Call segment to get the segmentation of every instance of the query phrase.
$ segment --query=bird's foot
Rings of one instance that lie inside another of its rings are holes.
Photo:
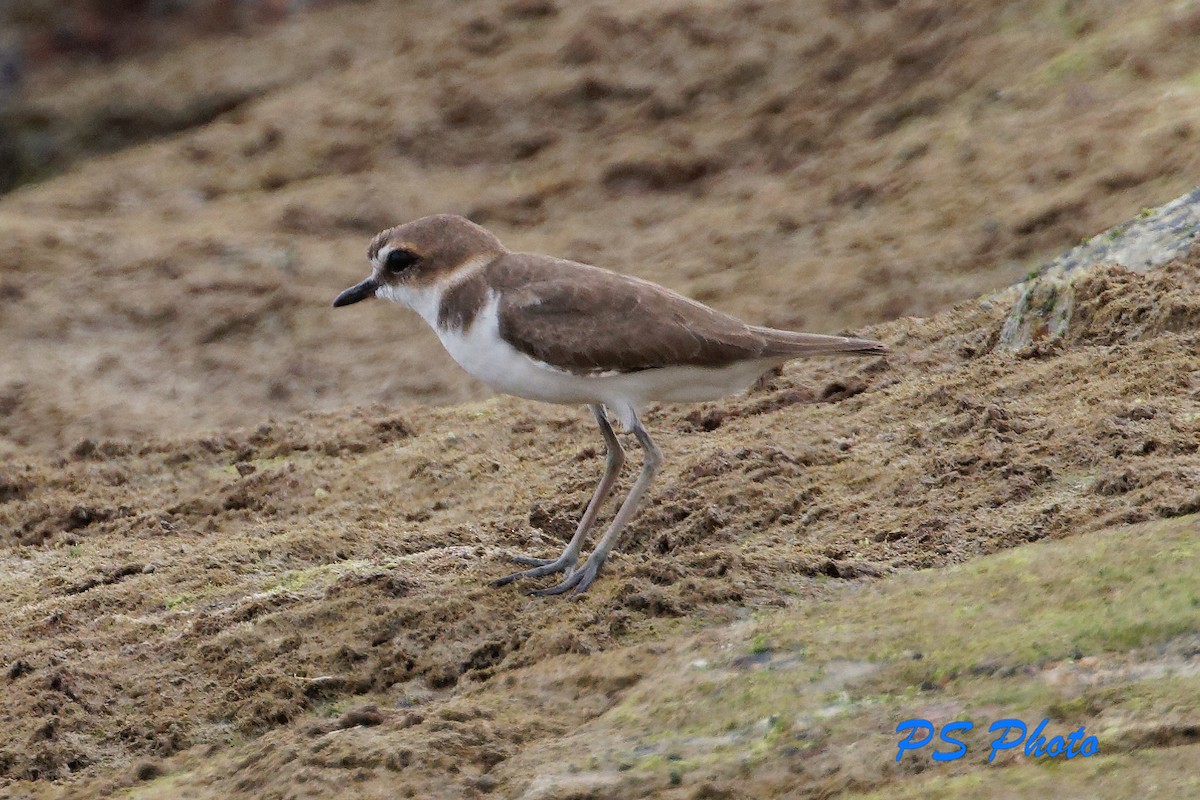
[[[564,572],[569,578],[574,572],[577,558],[568,558],[566,552],[555,559],[545,559],[522,556],[513,556],[512,560],[517,563],[528,566],[533,567],[492,581],[492,587],[500,587],[522,578],[534,578],[559,572]]]
[[[562,582],[551,588],[532,591],[531,595],[542,596],[559,595],[573,590],[572,594],[577,595],[586,591],[597,575],[605,559],[596,559],[590,556],[579,569],[567,575]]]

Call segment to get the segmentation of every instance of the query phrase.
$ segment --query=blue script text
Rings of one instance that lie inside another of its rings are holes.
[[[1044,718],[1030,734],[1025,723],[1017,719],[1001,719],[991,724],[987,731],[998,734],[992,742],[988,762],[992,761],[999,752],[1017,747],[1023,743],[1025,756],[1073,759],[1078,756],[1089,757],[1098,753],[1098,742],[1095,736],[1087,736],[1083,727],[1065,737],[1053,736],[1047,740],[1044,731],[1050,720]],[[911,719],[898,724],[896,733],[908,733],[898,744],[896,762],[900,761],[906,751],[916,751],[928,746],[933,741],[936,728],[929,720]],[[952,735],[971,730],[975,724],[969,721],[961,720],[948,723],[942,727],[939,739],[952,749],[934,750],[929,755],[935,761],[952,761],[963,757],[967,751],[966,743]]]

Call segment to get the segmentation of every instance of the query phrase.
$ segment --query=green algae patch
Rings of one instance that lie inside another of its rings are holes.
[[[639,682],[601,721],[601,728],[632,743],[622,756],[623,769],[667,786],[695,775],[750,774],[774,784],[780,770],[804,771],[814,763],[837,772],[855,763],[861,789],[898,785],[903,797],[954,796],[974,787],[985,797],[1049,786],[1060,775],[1083,797],[1106,768],[1126,771],[1130,786],[1157,775],[1171,787],[1191,780],[1171,757],[1131,760],[1127,754],[1156,746],[1191,746],[1197,741],[1194,698],[1200,695],[1200,670],[1189,648],[1200,623],[1200,552],[1194,533],[1200,518],[1191,516],[1024,546],[949,568],[897,575],[870,586],[731,626],[730,635],[659,680]],[[996,761],[1014,769],[989,768],[990,723],[1005,718],[1023,719],[1031,729],[1044,717],[1053,736],[1082,728],[1099,739],[1099,756],[1063,762],[1007,751]],[[908,754],[896,765],[897,722],[928,717],[938,726],[957,719],[974,721],[974,729],[962,736],[968,751],[960,761],[936,765],[925,750]],[[1119,797],[1119,792],[1106,790],[1096,796]]]

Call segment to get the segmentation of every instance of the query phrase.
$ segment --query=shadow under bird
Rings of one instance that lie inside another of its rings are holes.
[[[534,594],[547,595],[585,591],[594,580],[639,505],[662,463],[662,455],[638,417],[649,402],[705,402],[745,390],[766,372],[794,358],[828,354],[879,355],[888,352],[882,343],[868,339],[794,332],[750,325],[653,283],[592,266],[543,255],[511,252],[491,232],[458,215],[428,216],[381,232],[369,245],[372,276],[339,294],[332,304],[337,308],[374,297],[392,300],[414,310],[434,329],[448,353],[471,375],[497,391],[529,399],[560,404],[588,404],[608,448],[604,473],[568,545],[556,559],[514,557],[527,569],[494,581],[497,587],[518,579],[564,573],[562,582]],[[610,414],[635,436],[645,455],[641,472],[604,535],[582,566],[577,566],[586,535],[614,486],[625,457],[610,421]]]

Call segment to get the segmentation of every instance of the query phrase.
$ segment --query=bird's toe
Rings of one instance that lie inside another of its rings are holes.
[[[564,571],[569,578],[575,571],[575,560],[562,556],[556,559],[544,559],[520,556],[514,556],[512,560],[525,565],[529,565],[533,568],[513,573],[490,582],[493,587],[501,587],[521,578],[535,578]]]
[[[515,555],[511,557],[511,561],[529,567],[536,567],[545,566],[553,563],[558,559],[551,559],[531,557],[527,556]]]
[[[571,590],[573,595],[578,595],[586,591],[597,575],[602,562],[598,562],[588,559],[581,568],[567,575],[561,583],[547,589],[537,590],[529,594],[536,596],[550,596],[563,594]]]

